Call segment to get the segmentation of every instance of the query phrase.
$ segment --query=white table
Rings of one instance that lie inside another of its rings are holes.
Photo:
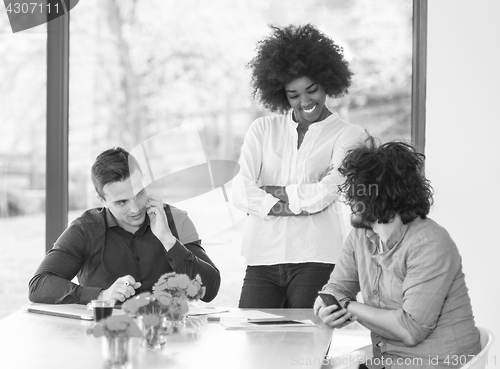
[[[312,313],[312,309],[268,309],[263,311],[293,319],[309,319],[318,324],[318,328],[305,328],[275,331],[238,331],[226,330],[217,322],[209,322],[201,329],[171,336],[165,348],[155,351],[138,348],[134,368],[175,368],[231,368],[244,369],[319,368],[328,349],[333,330],[323,324]],[[0,368],[44,369],[49,368],[90,369],[103,367],[101,339],[87,334],[87,329],[93,327],[93,322],[29,313],[22,310],[0,320]],[[343,330],[335,330],[335,339],[341,342]]]

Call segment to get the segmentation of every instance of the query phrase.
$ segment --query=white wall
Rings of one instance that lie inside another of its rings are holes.
[[[428,0],[428,55],[426,153],[426,173],[435,190],[435,204],[430,216],[447,229],[455,240],[461,253],[477,325],[487,327],[495,333],[496,341],[489,355],[489,368],[498,368],[500,361],[500,162],[499,136],[500,132],[500,0]]]

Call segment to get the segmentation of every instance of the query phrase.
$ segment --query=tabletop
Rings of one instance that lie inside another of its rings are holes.
[[[322,361],[328,351],[333,331],[312,314],[312,309],[258,309],[261,311],[282,316],[291,319],[310,319],[316,324],[317,328],[295,328],[276,330],[227,330],[218,322],[205,322],[196,329],[187,329],[181,333],[168,336],[166,347],[156,351],[137,347],[135,368],[227,368],[249,369],[282,368],[321,368]],[[50,368],[103,368],[102,347],[102,339],[87,334],[87,329],[95,326],[93,322],[29,313],[25,311],[19,311],[0,321],[0,367],[5,368],[41,369]],[[341,342],[341,335],[336,338]]]
[[[332,329],[324,325],[312,314],[311,309],[271,309],[263,311],[293,319],[310,319],[317,324],[318,328],[292,328],[284,330],[238,331],[226,330],[217,322],[207,322],[196,329],[169,336],[166,347],[160,350],[154,351],[141,347],[137,349],[135,368],[193,368],[197,367],[210,368],[318,368],[322,358],[326,354],[332,335]],[[43,315],[19,311],[0,321],[0,357],[2,361],[1,367],[12,368],[34,368],[38,369],[51,368],[103,368],[102,347],[102,339],[87,334],[87,329],[94,326],[94,322]]]

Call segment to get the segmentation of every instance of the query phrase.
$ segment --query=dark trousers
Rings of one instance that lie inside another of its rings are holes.
[[[254,266],[247,267],[239,302],[239,308],[312,308],[318,292],[326,284],[335,265],[323,263],[298,263],[296,264],[285,264]]]

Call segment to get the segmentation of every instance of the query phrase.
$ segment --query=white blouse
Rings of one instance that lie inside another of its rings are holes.
[[[333,114],[322,121],[311,124],[299,149],[297,149],[298,138],[297,123],[292,120],[291,111],[285,115],[278,115],[259,118],[252,123],[245,137],[239,162],[240,171],[233,181],[232,199],[235,206],[248,214],[243,237],[242,252],[248,265],[270,265],[284,263],[319,262],[326,263],[337,263],[345,237],[342,208],[338,201],[338,185],[343,183],[344,179],[337,170],[345,156],[347,150],[362,141],[364,132],[361,128],[343,121],[337,114]],[[321,212],[308,216],[271,216],[267,215],[279,199],[258,188],[265,185],[286,186],[290,209],[296,214],[305,211],[310,213]],[[319,182],[320,176],[331,164],[334,169]]]

